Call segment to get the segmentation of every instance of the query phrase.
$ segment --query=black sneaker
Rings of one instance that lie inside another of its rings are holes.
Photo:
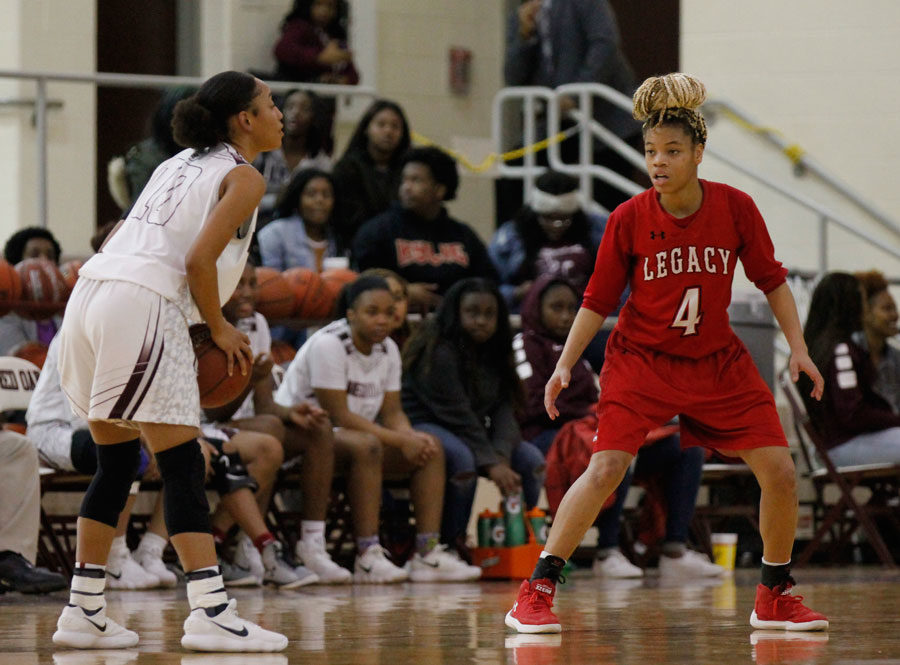
[[[41,568],[35,567],[21,555],[7,550],[0,553],[0,588],[4,591],[16,591],[24,593],[47,593],[67,588],[68,583],[64,575]]]

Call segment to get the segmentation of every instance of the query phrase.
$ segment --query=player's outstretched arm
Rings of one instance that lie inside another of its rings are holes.
[[[580,357],[587,346],[601,328],[606,317],[582,306],[578,312],[566,340],[565,345],[555,370],[545,387],[544,406],[551,419],[555,419],[559,415],[555,404],[556,399],[560,391],[568,386],[571,369]]]
[[[820,401],[824,391],[824,379],[809,356],[794,298],[786,282],[767,294],[767,299],[791,350],[789,365],[792,381],[797,382],[801,371],[807,374],[812,381],[814,386],[810,396]]]

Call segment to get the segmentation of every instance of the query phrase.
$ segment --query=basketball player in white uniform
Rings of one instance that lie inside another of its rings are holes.
[[[240,618],[225,591],[210,531],[204,484],[205,465],[197,439],[200,406],[187,321],[195,317],[208,323],[213,341],[227,354],[229,370],[247,372],[252,361],[247,338],[224,319],[220,311],[241,275],[265,182],[250,164],[259,153],[279,147],[282,133],[281,115],[266,84],[246,74],[224,71],[205,82],[194,96],[178,103],[173,120],[174,139],[188,149],[163,162],[100,252],[85,263],[69,302],[61,331],[59,364],[62,386],[76,415],[86,419],[97,447],[98,468],[79,513],[75,572],[69,601],[58,622],[54,643],[75,648],[122,648],[136,645],[138,636],[105,616],[104,569],[118,516],[139,463],[139,434],[154,453],[164,484],[166,526],[186,574],[190,614],[184,624],[183,647],[203,651],[281,651],[288,639]]]

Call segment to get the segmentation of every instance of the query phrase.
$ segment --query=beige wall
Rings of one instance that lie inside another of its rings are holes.
[[[798,144],[822,165],[900,223],[900,189],[896,186],[893,166],[900,144],[900,63],[896,56],[900,39],[900,4],[889,0],[867,0],[863,2],[756,0],[750,3],[733,0],[682,0],[681,68],[699,75],[707,85],[711,97],[727,98],[755,117],[760,124],[780,130],[790,141]],[[704,177],[727,180],[753,194],[767,219],[780,256],[790,266],[815,268],[817,233],[817,219],[795,206],[783,203],[763,188],[708,158],[701,169]],[[898,239],[886,233],[857,210],[830,195],[810,177],[796,179],[787,160],[757,143],[725,121],[712,125],[708,146],[738,154],[744,162],[759,170],[780,177],[791,187],[860,222],[889,246],[900,247]],[[852,269],[879,266],[900,277],[900,263],[838,232],[831,235],[830,267]]]
[[[94,223],[95,94],[91,85],[49,83],[48,98],[63,102],[63,110],[49,112],[49,225],[67,253],[82,254],[89,251],[87,236]],[[0,32],[0,68],[91,74],[95,66],[95,3],[91,0],[72,0],[65,2],[50,0],[1,0],[0,7],[4,20]],[[0,150],[4,156],[0,170],[0,237],[5,238],[17,228],[37,223],[36,138],[29,109],[14,110],[0,110]],[[22,98],[35,98],[35,86],[32,82],[12,83],[0,81],[1,95]]]

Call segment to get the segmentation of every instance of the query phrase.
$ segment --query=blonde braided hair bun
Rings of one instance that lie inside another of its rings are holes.
[[[707,100],[706,87],[697,77],[682,73],[671,73],[661,76],[647,78],[633,95],[633,117],[642,122],[644,131],[667,123],[686,124],[695,141],[705,146],[707,135],[706,123],[698,108]]]

